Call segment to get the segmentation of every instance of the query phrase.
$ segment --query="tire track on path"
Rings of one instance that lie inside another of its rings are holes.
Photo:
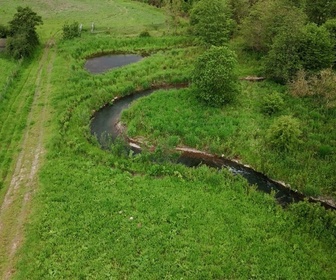
[[[0,129],[1,143],[1,147],[0,174],[0,180],[5,180],[8,174],[8,170],[6,167],[8,157],[12,156],[12,150],[17,148],[15,146],[16,142],[11,140],[17,137],[17,129],[21,124],[21,120],[23,121],[28,117],[24,114],[19,114],[17,117],[17,112],[24,110],[26,110],[29,105],[27,105],[27,101],[31,95],[31,89],[27,90],[29,84],[28,79],[37,72],[37,68],[34,72],[34,66],[30,66],[28,71],[25,75],[24,81],[18,85],[18,89],[15,90],[15,98],[7,105],[10,105],[6,107],[7,115],[2,121]],[[14,123],[12,119],[15,118],[14,117],[18,118]],[[12,131],[12,133],[8,133],[8,131]]]
[[[15,272],[15,266],[17,259],[17,253],[24,238],[24,227],[29,215],[32,195],[36,191],[38,184],[38,179],[37,172],[43,158],[44,150],[44,138],[49,116],[48,102],[51,89],[50,83],[53,64],[56,54],[56,50],[51,48],[54,39],[50,39],[45,46],[42,56],[39,62],[37,74],[35,81],[35,90],[33,100],[27,120],[27,125],[25,130],[20,152],[18,156],[13,174],[9,180],[9,185],[0,209],[0,273],[1,279],[10,279]]]

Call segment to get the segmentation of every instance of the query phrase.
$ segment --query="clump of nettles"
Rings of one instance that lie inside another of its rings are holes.
[[[300,138],[302,134],[300,127],[300,123],[297,119],[290,116],[281,116],[273,122],[273,123],[267,131],[266,138],[269,145],[276,150],[280,152],[287,152],[295,150],[301,142]]]
[[[272,115],[282,110],[282,109],[284,105],[284,101],[280,93],[276,92],[274,92],[264,95],[261,101],[261,112],[266,115]]]

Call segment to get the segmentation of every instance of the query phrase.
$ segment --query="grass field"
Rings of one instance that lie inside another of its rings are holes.
[[[2,74],[0,78],[0,99],[4,99],[6,95],[14,81],[19,72],[20,64],[19,62],[12,61],[7,58],[4,53],[0,53],[0,64],[1,74]]]
[[[115,97],[155,86],[189,81],[193,61],[202,50],[194,46],[188,37],[164,35],[165,14],[159,10],[134,2],[115,0],[92,4],[88,1],[25,1],[43,16],[45,24],[39,31],[45,42],[63,25],[65,20],[94,21],[99,31],[113,30],[92,34],[85,32],[81,38],[64,42],[56,34],[54,47],[43,47],[30,63],[23,63],[9,93],[12,106],[2,111],[0,117],[13,125],[2,126],[1,145],[8,142],[14,148],[6,150],[6,157],[11,159],[11,164],[1,166],[1,172],[6,172],[7,179],[3,181],[2,198],[11,186],[9,175],[13,173],[22,152],[32,156],[41,143],[44,151],[40,156],[38,170],[33,169],[27,176],[31,203],[15,210],[7,217],[0,216],[0,235],[8,232],[2,240],[14,240],[10,249],[0,244],[0,272],[4,279],[118,279],[330,279],[336,275],[336,214],[305,202],[284,209],[277,205],[272,195],[257,192],[239,176],[205,167],[189,168],[169,162],[169,148],[177,144],[184,144],[218,153],[224,153],[255,165],[274,176],[294,180],[292,174],[277,170],[276,159],[271,159],[264,168],[254,153],[261,144],[256,136],[245,141],[249,126],[264,129],[271,121],[257,112],[258,96],[276,87],[272,84],[250,85],[245,83],[240,105],[231,108],[209,109],[195,101],[188,89],[163,91],[137,102],[124,116],[131,136],[142,135],[159,146],[154,152],[134,156],[126,150],[122,142],[114,144],[107,150],[102,150],[90,132],[89,125],[92,114]],[[83,69],[86,55],[114,53],[144,53],[149,56],[139,62],[99,75],[92,75]],[[0,1],[0,18],[10,18],[9,14],[20,1]],[[308,111],[310,105],[294,101],[288,96],[286,100],[301,112]],[[137,37],[146,28],[156,36],[145,38]],[[13,246],[16,236],[22,236],[19,249],[13,252]],[[259,68],[242,64],[240,74]],[[11,228],[12,221],[22,219],[22,223]],[[326,169],[333,163],[322,159]],[[306,174],[316,167],[314,161]],[[328,169],[325,176],[335,176]]]
[[[152,31],[156,32],[164,27],[165,19],[162,15],[161,11],[153,7],[143,4],[130,1],[120,0],[94,2],[87,0],[75,0],[39,1],[35,0],[21,1],[12,1],[0,0],[0,20],[5,23],[10,20],[16,11],[16,6],[29,6],[37,13],[43,17],[44,24],[38,28],[43,40],[47,40],[51,36],[61,33],[62,27],[66,22],[71,23],[75,21],[82,24],[85,31],[90,32],[92,22],[95,26],[95,32],[107,32],[114,35],[136,34],[144,30]]]

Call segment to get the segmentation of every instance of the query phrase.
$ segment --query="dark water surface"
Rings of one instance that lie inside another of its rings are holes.
[[[107,71],[113,68],[116,68],[140,61],[143,57],[139,55],[129,54],[122,54],[120,55],[107,55],[88,59],[85,64],[85,69],[91,73],[96,74],[102,73]]]
[[[121,114],[124,109],[128,108],[131,103],[135,100],[150,94],[154,92],[154,90],[146,90],[148,91],[143,91],[136,94],[129,95],[121,98],[114,101],[113,105],[107,105],[102,108],[96,112],[91,121],[91,133],[96,136],[100,144],[104,147],[108,146],[108,142],[114,141],[119,134],[119,130],[117,129],[117,125],[120,120]]]

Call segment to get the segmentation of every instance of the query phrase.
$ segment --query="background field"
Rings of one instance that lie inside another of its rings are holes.
[[[92,22],[95,23],[95,32],[108,32],[113,35],[134,34],[144,30],[156,30],[164,28],[165,19],[162,13],[159,9],[140,3],[129,1],[120,0],[108,1],[106,0],[94,2],[86,0],[82,1],[78,0],[38,1],[34,0],[22,1],[12,1],[0,0],[0,22],[8,22],[16,11],[16,6],[29,6],[43,18],[44,24],[39,27],[39,32],[44,40],[56,33],[59,35],[63,25],[67,22],[70,23],[76,21],[83,24],[83,29],[90,31]]]

